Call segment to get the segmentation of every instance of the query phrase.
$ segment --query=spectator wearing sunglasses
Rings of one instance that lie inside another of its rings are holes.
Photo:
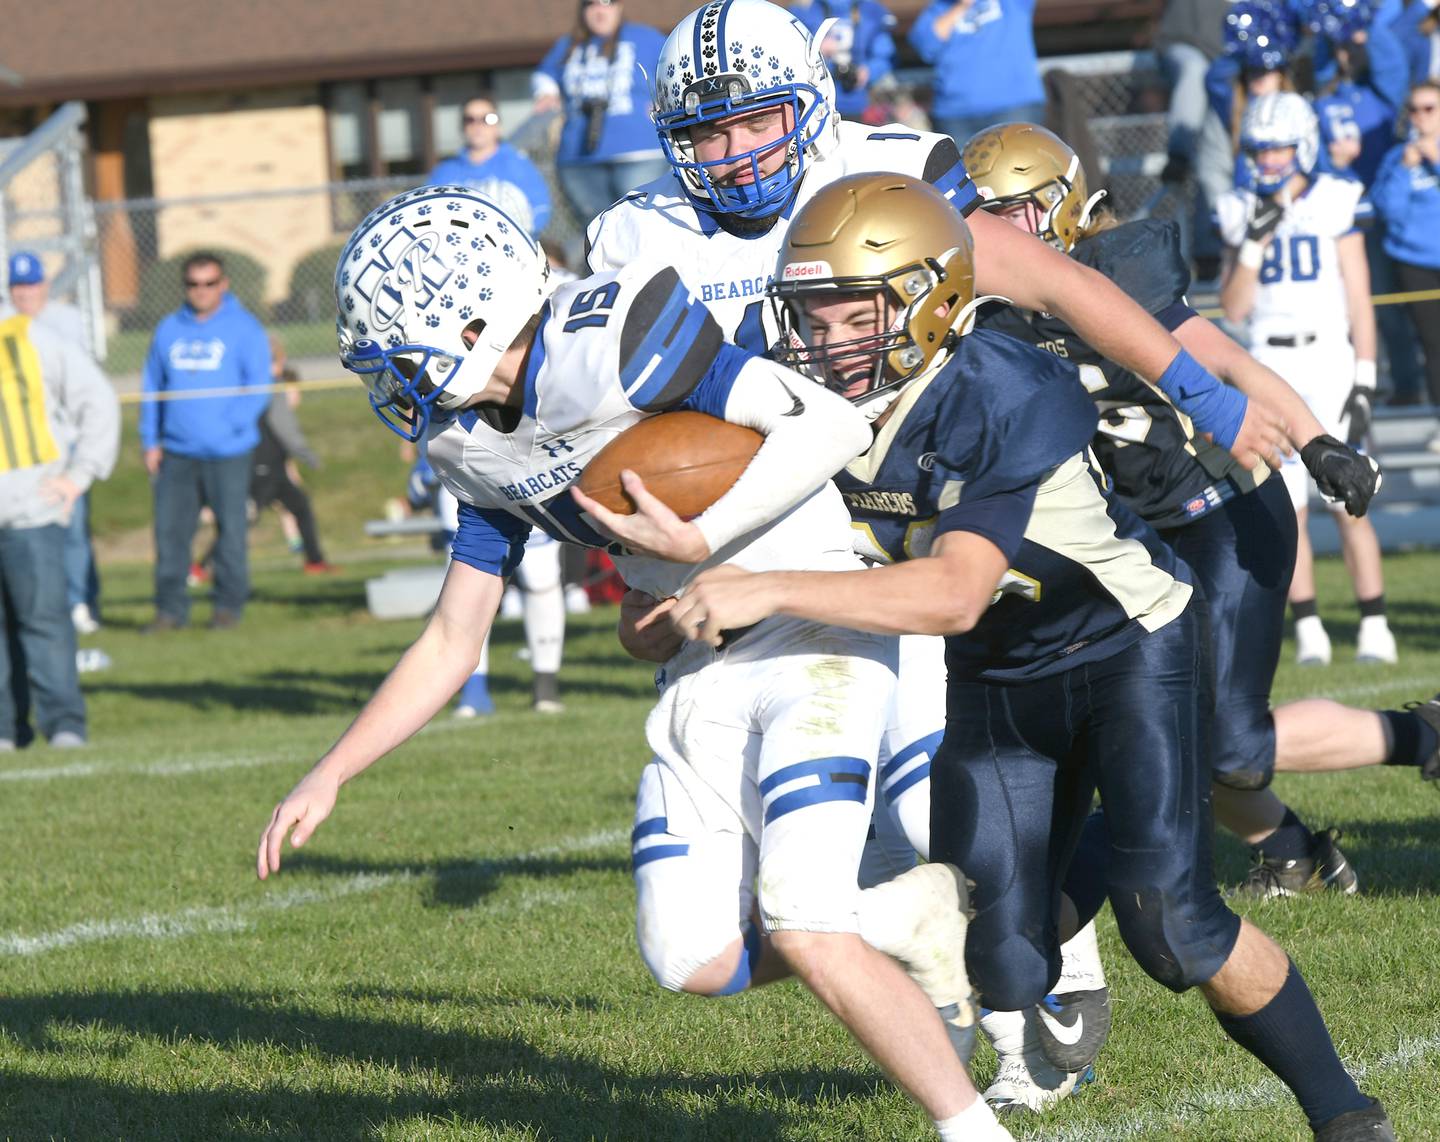
[[[457,154],[440,162],[425,180],[432,185],[458,185],[474,189],[510,211],[527,231],[538,235],[548,224],[551,213],[550,193],[542,173],[524,154],[504,141],[497,104],[489,93],[480,93],[466,101],[462,110],[463,147]]]
[[[258,321],[231,293],[221,257],[203,251],[186,259],[181,270],[185,302],[157,325],[143,369],[140,429],[144,465],[154,481],[155,616],[146,633],[172,631],[188,624],[189,604],[186,587],[192,544],[202,504],[212,508],[218,532],[214,552],[214,605],[210,625],[214,630],[237,626],[248,596],[247,505],[253,452],[260,439],[259,422],[270,402],[271,352],[268,336]]]
[[[620,0],[579,0],[576,27],[557,41],[531,77],[536,114],[559,110],[563,117],[556,157],[557,175],[562,190],[582,226],[635,187],[669,174],[650,116],[649,77],[656,75],[656,62],[665,37],[653,27],[625,21]]]

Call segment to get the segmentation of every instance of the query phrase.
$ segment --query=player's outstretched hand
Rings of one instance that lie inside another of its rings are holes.
[[[621,599],[618,636],[622,646],[631,656],[642,661],[664,663],[680,648],[684,640],[665,619],[678,601],[673,597],[662,600],[631,587]]]
[[[1301,460],[1314,479],[1322,495],[1337,502],[1343,502],[1348,513],[1356,517],[1364,516],[1371,501],[1382,485],[1383,475],[1376,461],[1330,435],[1319,435],[1301,449]]]
[[[704,571],[693,580],[677,600],[669,616],[674,629],[687,639],[702,641],[718,647],[726,632],[749,626],[771,616],[776,610],[762,586],[764,576],[727,564],[723,564]]]
[[[280,868],[282,843],[292,828],[291,848],[300,848],[334,809],[338,793],[338,782],[321,774],[311,773],[305,777],[275,809],[268,825],[261,836],[257,856],[257,875],[262,881]]]
[[[708,544],[698,526],[681,518],[647,490],[641,477],[628,468],[620,472],[621,486],[637,507],[635,514],[623,515],[611,511],[572,485],[571,493],[577,504],[599,524],[602,529],[633,552],[679,563],[699,563],[711,554]]]
[[[1230,451],[1242,464],[1252,468],[1258,458],[1277,470],[1281,466],[1284,457],[1293,451],[1288,436],[1288,426],[1280,415],[1252,398],[1247,404],[1245,415]]]

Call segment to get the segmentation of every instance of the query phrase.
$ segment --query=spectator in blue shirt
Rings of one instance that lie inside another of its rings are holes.
[[[835,106],[843,119],[859,121],[869,107],[871,90],[892,74],[895,46],[891,33],[896,20],[884,5],[873,0],[811,0],[792,9],[792,14],[813,33],[827,20],[835,20],[820,47],[835,82],[836,93]]]
[[[559,110],[564,114],[556,156],[557,180],[582,226],[630,190],[669,173],[650,116],[649,78],[655,74],[657,59],[665,37],[653,27],[624,21],[620,0],[580,0],[576,29],[556,42],[531,78],[536,113]]]
[[[1440,81],[1428,80],[1412,88],[1406,108],[1410,127],[1408,140],[1392,149],[1383,159],[1371,191],[1373,202],[1386,224],[1385,251],[1393,261],[1402,291],[1440,290]],[[1440,301],[1412,303],[1409,307],[1424,349],[1426,376],[1431,403],[1440,407]],[[1429,442],[1431,451],[1440,451],[1440,433]]]
[[[1409,81],[1413,85],[1428,80],[1440,80],[1440,5],[1440,0],[1388,0],[1382,6],[1378,20],[1385,22],[1397,39],[1406,61]]]
[[[932,118],[935,131],[950,135],[962,146],[973,134],[995,123],[1009,121],[1044,122],[1045,96],[1039,72],[1033,33],[1035,0],[932,0],[916,19],[908,39],[924,62],[934,68]]]
[[[185,589],[192,543],[202,505],[212,508],[218,530],[214,556],[214,606],[210,626],[219,630],[236,626],[248,596],[247,507],[252,451],[260,440],[259,422],[270,402],[271,356],[269,338],[257,319],[231,294],[221,258],[211,253],[195,253],[181,268],[186,302],[158,324],[143,368],[140,431],[144,465],[153,478],[155,525],[155,617],[146,632],[177,630],[188,622],[189,600]]]
[[[480,93],[465,102],[462,109],[463,149],[454,156],[443,160],[430,172],[426,182],[432,185],[460,185],[473,189],[509,211],[526,230],[537,236],[548,224],[551,213],[550,193],[544,177],[538,168],[518,150],[503,141],[498,105],[489,93]]]

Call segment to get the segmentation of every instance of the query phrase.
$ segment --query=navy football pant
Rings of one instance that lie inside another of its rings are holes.
[[[1213,780],[1234,789],[1260,789],[1269,785],[1274,774],[1276,743],[1269,699],[1281,649],[1287,596],[1294,568],[1297,528],[1295,513],[1282,481],[1275,475],[1251,493],[1235,498],[1186,526],[1161,530],[1160,535],[1191,569],[1208,602],[1216,694],[1212,754]]]
[[[950,680],[945,737],[932,764],[932,858],[955,863],[977,884],[971,898],[976,911],[967,939],[967,967],[986,1007],[1019,1010],[1039,1002],[1059,980],[1060,956],[1056,924],[1061,884],[1097,787],[1110,836],[1105,861],[1108,894],[1122,937],[1138,963],[1157,981],[1177,992],[1212,978],[1232,951],[1241,923],[1219,896],[1212,865],[1207,722],[1212,698],[1203,602],[1196,598],[1181,617],[1106,660],[1074,667],[1062,674],[1015,686]]]

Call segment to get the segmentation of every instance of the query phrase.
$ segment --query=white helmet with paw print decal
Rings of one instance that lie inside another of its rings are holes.
[[[694,205],[708,212],[762,218],[778,213],[789,201],[807,163],[831,152],[838,141],[838,116],[834,109],[834,83],[820,49],[827,26],[814,35],[788,11],[764,0],[712,0],[680,21],[661,49],[653,89],[653,115],[666,157]],[[784,137],[759,149],[706,163],[696,160],[690,129],[747,112],[787,107],[790,119]],[[711,175],[720,162],[730,167],[749,160],[752,180],[731,185]],[[773,175],[763,176],[759,161],[780,147],[786,148],[785,162]]]
[[[340,256],[334,279],[341,364],[365,380],[373,409],[382,422],[408,440],[418,440],[435,415],[452,412],[484,389],[502,355],[544,303],[550,289],[548,261],[536,242],[508,212],[473,190],[455,185],[408,190],[375,209],[355,230]]]

